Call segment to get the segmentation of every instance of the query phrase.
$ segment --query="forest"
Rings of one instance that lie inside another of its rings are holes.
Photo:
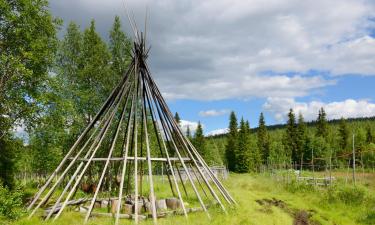
[[[132,41],[124,31],[119,16],[115,17],[106,37],[101,37],[97,32],[94,19],[88,27],[81,27],[74,22],[65,21],[66,27],[61,19],[54,17],[49,10],[47,1],[17,0],[19,1],[0,1],[0,195],[0,216],[12,221],[25,215],[25,201],[31,194],[28,190],[39,186],[57,166],[82,131],[92,119],[114,87],[120,80],[130,62],[131,57]],[[207,163],[214,166],[223,165],[232,173],[252,173],[256,176],[265,170],[275,168],[289,168],[311,170],[313,166],[318,172],[329,169],[344,170],[356,166],[364,171],[373,172],[375,168],[375,118],[345,118],[329,121],[325,110],[321,107],[315,121],[305,121],[302,115],[290,109],[286,124],[267,126],[266,119],[261,112],[258,124],[251,124],[243,118],[238,118],[235,112],[231,112],[228,121],[228,133],[220,135],[206,137],[200,122],[194,134],[188,130],[186,134]],[[181,118],[176,111],[175,119],[178,124]],[[156,142],[155,137],[151,137],[151,146]],[[259,115],[244,115],[249,118]],[[19,127],[23,130],[20,136]],[[357,158],[353,161],[354,153]]]

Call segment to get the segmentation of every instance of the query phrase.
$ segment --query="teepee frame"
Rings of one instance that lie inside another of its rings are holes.
[[[188,216],[179,185],[179,180],[183,188],[185,195],[189,196],[176,163],[181,165],[196,196],[202,209],[210,217],[199,189],[203,191],[206,199],[212,198],[226,212],[223,202],[224,199],[229,205],[237,203],[214,174],[189,140],[182,133],[151,75],[147,62],[149,49],[146,49],[145,40],[147,35],[138,31],[134,21],[129,20],[135,35],[132,52],[132,59],[128,69],[119,83],[107,99],[97,114],[82,133],[40,190],[36,193],[28,208],[30,218],[41,207],[46,205],[58,187],[62,187],[64,179],[69,179],[62,191],[45,218],[47,221],[57,212],[53,219],[56,220],[61,214],[75,194],[90,166],[94,162],[104,162],[104,166],[85,217],[85,223],[90,218],[95,203],[104,181],[108,173],[111,162],[121,162],[121,171],[117,206],[115,218],[115,224],[119,224],[121,202],[124,197],[124,189],[129,192],[129,183],[125,187],[125,178],[128,173],[128,183],[131,177],[130,173],[133,169],[135,207],[134,220],[138,223],[138,202],[139,192],[142,188],[143,162],[147,162],[152,217],[155,224],[157,223],[156,199],[154,189],[152,163],[157,162],[166,163],[168,181],[173,195],[178,197],[184,216]],[[149,127],[153,129],[160,153],[159,157],[152,157],[149,136]],[[107,153],[107,157],[96,157],[98,150],[104,148]],[[106,138],[110,140],[109,149],[104,147]],[[120,156],[113,156],[116,150],[120,151]],[[143,151],[144,144],[146,152],[144,156]]]

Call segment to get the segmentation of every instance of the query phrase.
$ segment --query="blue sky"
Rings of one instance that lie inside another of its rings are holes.
[[[172,1],[126,0],[127,8],[134,13],[138,24],[143,24],[146,6],[150,9],[150,19],[148,25],[148,38],[151,49],[149,63],[154,76],[172,111],[178,111],[183,121],[183,130],[188,124],[193,130],[197,121],[202,121],[206,135],[211,132],[222,132],[228,125],[229,111],[234,110],[239,118],[243,117],[249,121],[252,127],[257,126],[259,114],[264,111],[267,124],[284,123],[287,111],[292,108],[298,113],[302,113],[307,120],[315,119],[319,108],[324,106],[329,118],[375,116],[375,103],[373,87],[375,83],[375,2],[368,0],[316,0],[312,1],[282,0],[209,0],[205,1],[191,0]],[[50,2],[53,14],[63,19],[65,23],[75,21],[84,29],[95,18],[98,32],[108,41],[108,32],[116,14],[121,17],[125,31],[131,35],[122,0],[78,0],[54,1]]]

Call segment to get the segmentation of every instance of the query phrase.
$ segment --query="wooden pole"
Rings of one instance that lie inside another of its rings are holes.
[[[131,128],[133,121],[132,122],[134,110],[135,94],[133,94],[132,99],[131,109],[130,114],[128,120],[127,129],[126,140],[126,144],[124,140],[124,144],[123,149],[125,149],[124,153],[123,168],[122,166],[121,180],[120,182],[118,204],[116,208],[118,208],[116,210],[115,225],[118,225],[119,221],[120,212],[122,196],[123,192],[125,176],[126,172],[127,164],[127,160],[129,147],[130,135],[132,129]]]
[[[330,181],[330,185],[332,185],[332,148],[331,151],[329,162],[329,173]]]
[[[129,75],[125,75],[121,82],[118,85],[112,92],[103,105],[99,111],[91,121],[90,123],[85,129],[76,141],[55,170],[50,176],[46,182],[42,187],[35,195],[32,201],[27,208],[27,210],[30,210],[41,195],[49,185],[52,181],[53,179],[58,173],[62,168],[68,158],[73,152],[78,145],[79,145],[82,140],[95,124],[106,109],[113,99],[118,93],[120,91],[120,87],[122,87],[126,81]]]
[[[137,77],[135,77],[137,84],[137,89],[135,103],[135,112],[134,127],[135,131],[134,142],[134,174],[135,186],[134,191],[135,189],[135,194],[134,199],[135,197],[135,202],[134,206],[135,210],[134,214],[135,216],[135,223],[138,224],[138,205],[139,201],[138,200],[138,169],[137,148],[138,140],[137,142],[138,135],[137,116],[137,108],[139,96],[139,88],[140,84],[139,84],[138,69],[138,63],[140,63],[136,61],[135,66],[135,73]]]
[[[126,102],[122,110],[121,117],[118,123],[110,149],[109,153],[108,154],[107,160],[105,164],[95,192],[88,210],[86,215],[84,223],[87,223],[93,209],[96,199],[101,187],[105,175],[110,162],[110,157],[111,159],[113,151],[115,147],[115,146],[119,133],[125,114],[128,103],[129,97],[129,92],[127,93]],[[123,98],[125,94],[125,92],[123,92],[123,94],[121,98]],[[120,104],[121,100],[120,102],[117,104]]]
[[[170,119],[171,117],[173,121],[173,116],[162,97],[160,92],[155,84],[154,80],[153,79],[150,75],[150,73],[147,65],[145,65],[148,76],[146,77],[149,79],[150,83],[151,87],[152,86],[155,93],[155,95],[159,96],[159,104],[164,108],[164,112],[166,112]],[[212,178],[210,174],[210,176],[218,187],[220,191],[220,192],[224,192],[227,197],[228,195],[232,202],[236,204],[234,200],[229,194],[226,190],[218,180],[213,174],[208,167],[206,163],[202,159],[204,167],[204,168],[209,171],[209,175],[211,172],[212,176]],[[198,160],[201,160],[201,157],[194,147],[191,148],[191,149],[195,154],[198,158]],[[176,129],[177,133],[178,133],[183,136],[182,133],[182,131],[178,128]],[[190,142],[190,141],[185,138],[181,139],[184,140],[187,142],[192,146]]]
[[[152,164],[150,159],[151,157],[149,143],[147,127],[147,119],[145,109],[145,102],[143,98],[143,119],[145,135],[146,145],[147,154],[148,162],[147,160],[148,166],[148,171],[150,190],[150,199],[152,207],[152,215],[154,224],[157,224],[156,203],[156,202],[154,190],[152,174]]]
[[[352,154],[353,160],[352,158],[353,162],[352,164],[353,168],[353,184],[356,185],[356,171],[354,170],[356,170],[355,166],[356,167],[355,163],[356,159],[354,158],[356,158],[355,153],[355,136],[353,132],[352,141]]]
[[[313,182],[315,186],[316,184],[315,175],[314,160],[314,148],[312,148],[312,156],[311,154],[312,160],[312,164],[313,178]]]
[[[163,145],[169,167],[176,189],[179,199],[181,203],[182,207],[185,217],[186,218],[188,217],[187,214],[184,201],[183,200],[177,181],[174,171],[165,142],[163,137],[160,137],[161,141]],[[145,90],[145,94],[146,98],[150,111],[153,124],[154,128],[157,134],[157,138],[160,148],[160,142],[158,134],[162,135],[161,130],[160,132],[159,126],[157,126],[155,122],[156,120],[155,116],[156,117],[153,105],[150,102],[149,94],[149,90],[147,86],[146,86]],[[175,195],[173,189],[173,187],[169,181],[173,195]],[[167,135],[165,131],[164,132],[165,137],[167,137]],[[169,180],[170,182],[169,175],[168,174],[168,178]],[[159,118],[161,118],[160,116],[159,114]],[[160,150],[162,150],[161,147]],[[187,194],[186,190],[185,191]]]
[[[91,160],[89,160],[86,164],[76,181],[73,187],[66,198],[60,209],[54,219],[54,221],[59,217],[66,206],[68,201],[75,191],[81,180],[85,172],[89,166],[91,162]],[[102,136],[99,141],[98,145],[95,148],[90,158],[91,159],[93,158],[100,146],[104,138],[107,131],[110,126],[108,125],[105,130]],[[119,105],[117,105],[115,110],[112,113],[110,121],[113,119],[118,106]]]
[[[91,146],[86,154],[84,158],[87,158],[101,138],[104,138],[105,133],[106,133],[110,123],[112,120],[117,106],[118,105],[114,104],[115,106],[110,115],[105,121],[104,127],[102,129],[99,134],[91,145]],[[70,180],[65,187],[63,191],[58,199],[55,203],[52,209],[45,219],[48,220],[59,203],[62,199],[65,193],[67,192],[78,173],[81,169],[85,162],[81,162],[79,166],[77,168]],[[31,217],[40,206],[46,202],[54,191],[54,190],[60,182],[61,181],[58,181],[49,192],[45,197],[32,212],[29,217]],[[70,165],[66,168],[63,174],[65,175],[77,159],[81,153],[85,148],[89,142],[88,141],[85,145],[76,156],[73,161],[71,161]],[[95,130],[91,137],[94,136],[96,130]],[[61,175],[60,179],[63,177]],[[117,99],[120,97],[116,97]],[[98,129],[100,126],[99,124]]]

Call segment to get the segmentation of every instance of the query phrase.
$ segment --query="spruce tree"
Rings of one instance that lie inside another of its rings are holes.
[[[244,173],[249,172],[250,162],[249,140],[249,135],[247,126],[243,118],[242,118],[240,122],[240,130],[238,134],[238,147],[236,152],[235,155],[236,160],[235,171],[240,173]]]
[[[225,156],[227,165],[229,170],[231,171],[235,171],[236,167],[236,163],[235,152],[237,152],[238,140],[237,142],[238,134],[238,128],[237,119],[235,114],[233,110],[230,114],[229,128],[229,132],[227,138],[227,144],[225,150]]]
[[[373,143],[374,142],[374,138],[371,127],[369,124],[366,128],[366,140],[367,144]]]
[[[283,138],[284,149],[285,149],[288,156],[291,157],[292,160],[296,162],[298,161],[297,148],[297,143],[296,139],[297,135],[297,129],[295,115],[292,108],[289,112],[288,115],[288,119],[285,132],[284,139]]]
[[[328,136],[328,125],[325,111],[323,107],[319,110],[317,121],[317,131],[316,135],[319,137],[327,138]]]
[[[301,159],[303,155],[305,159],[307,156],[307,128],[302,113],[299,113],[298,120],[298,122],[296,134],[297,135],[296,140],[296,145],[297,149],[296,154],[296,158],[293,160],[296,161],[300,164],[300,159]]]
[[[339,145],[341,149],[341,151],[345,151],[347,149],[348,145],[349,135],[349,131],[347,125],[346,120],[342,117],[340,121],[339,128]]]
[[[191,126],[187,125],[186,133],[186,137],[189,139],[191,139],[191,134],[190,127]]]
[[[263,163],[266,163],[269,155],[269,137],[265,123],[263,112],[261,112],[259,119],[259,126],[257,132],[257,144],[261,154]]]
[[[208,157],[207,154],[205,146],[205,141],[203,133],[203,129],[201,124],[199,121],[198,124],[196,131],[194,135],[194,139],[193,140],[194,146],[203,158],[206,159]]]
[[[180,121],[180,117],[177,111],[174,116],[174,118],[177,124],[180,125],[181,119]]]

